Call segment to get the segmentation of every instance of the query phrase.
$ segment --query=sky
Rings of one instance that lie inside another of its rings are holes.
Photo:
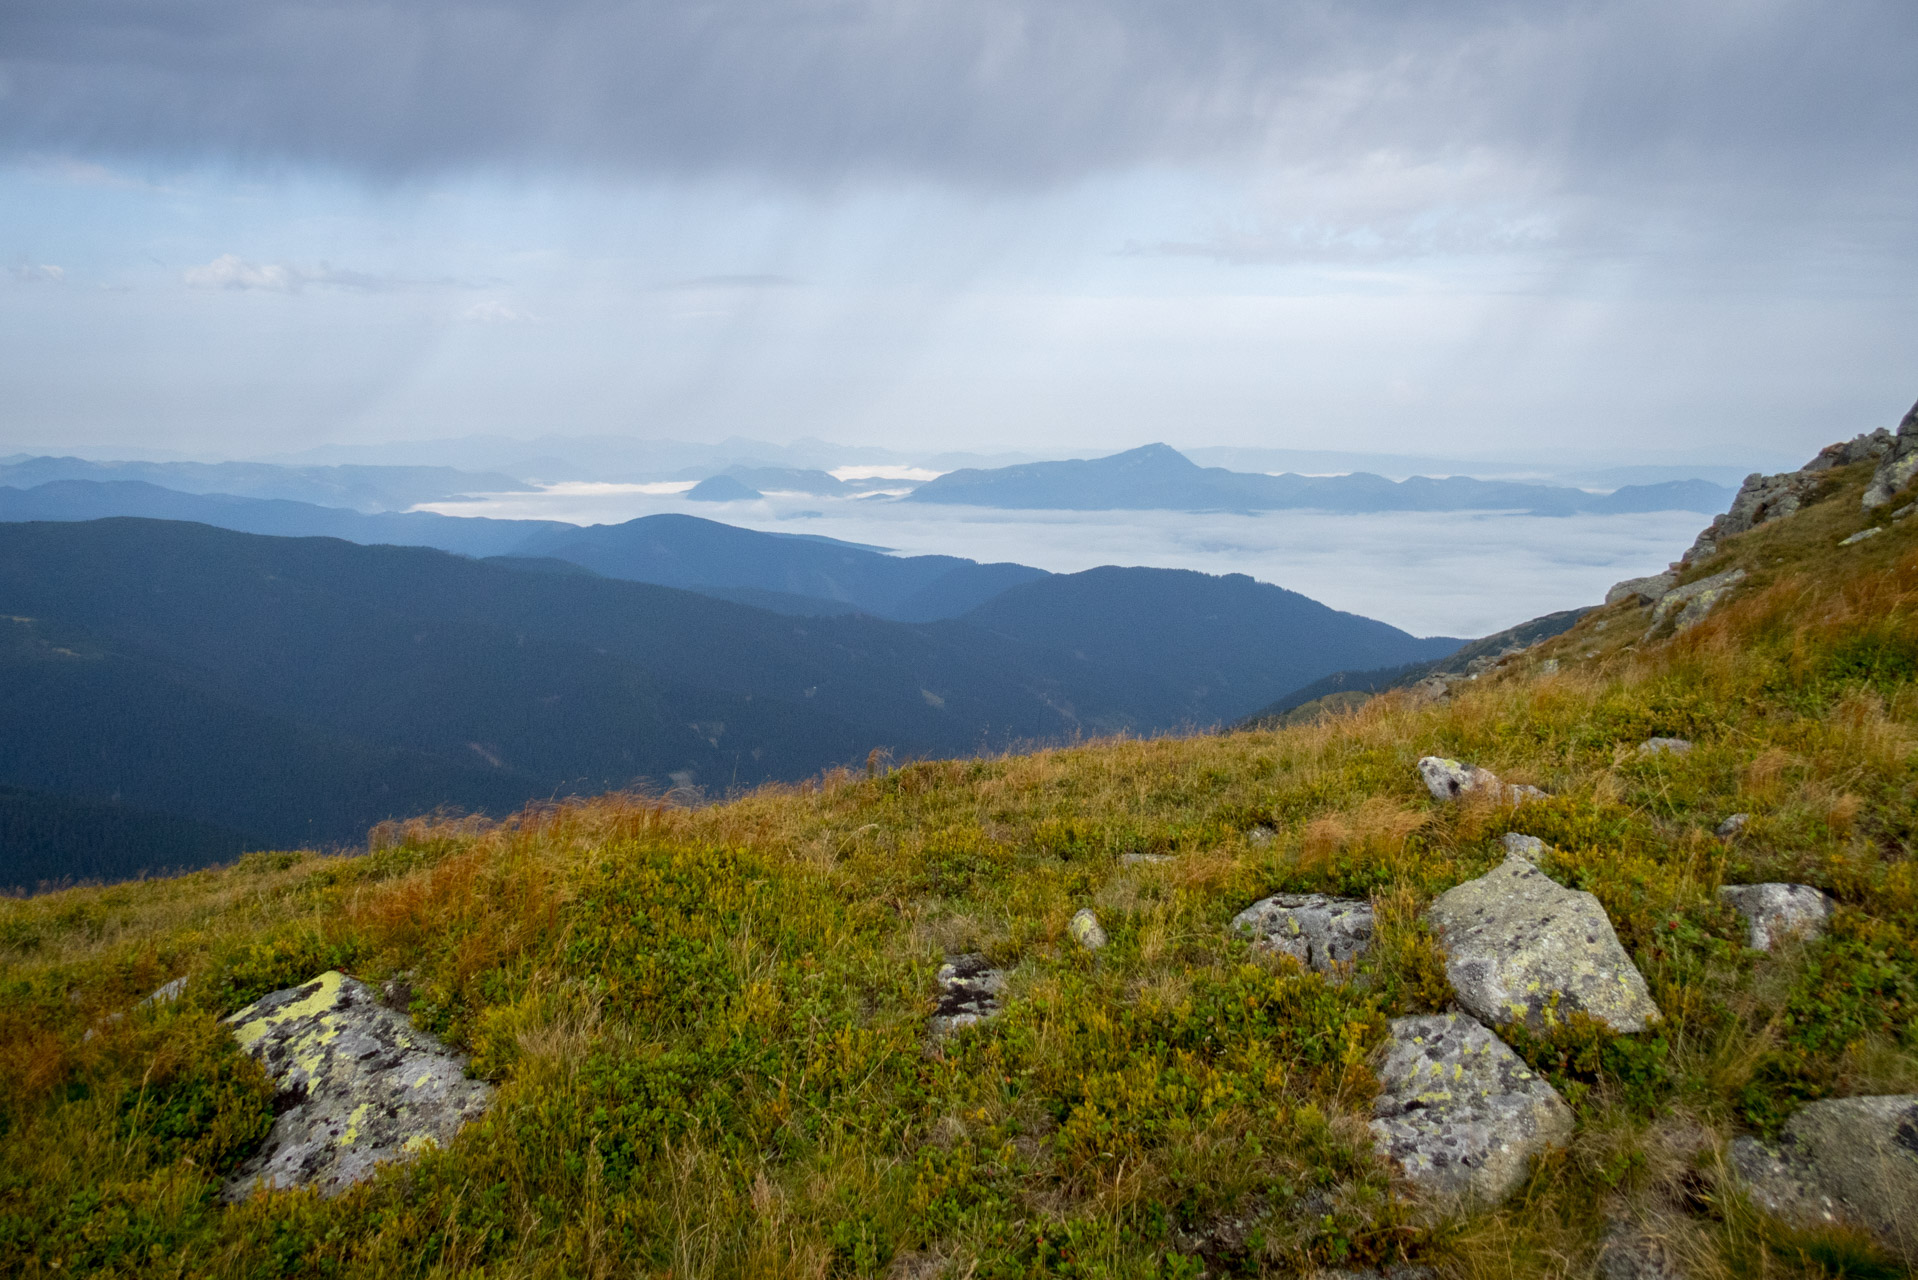
[[[1397,452],[1468,458],[1794,465],[1829,440],[1897,422],[1918,392],[1918,7],[1905,0],[1456,0],[719,0],[618,4],[595,0],[8,0],[0,15],[0,452],[79,448],[251,458],[328,445],[488,434],[832,440],[912,451],[1098,452],[1151,442]]]

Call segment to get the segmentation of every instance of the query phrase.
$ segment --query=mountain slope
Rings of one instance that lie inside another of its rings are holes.
[[[1069,575],[1058,575],[1006,590],[962,617],[964,624],[1025,643],[1056,648],[1089,665],[1114,667],[1176,680],[1198,723],[1237,719],[1289,691],[1358,660],[1384,665],[1429,660],[1458,649],[1460,639],[1419,639],[1384,623],[1335,610],[1299,594],[1237,574],[1218,577],[1189,571],[1108,566]]]

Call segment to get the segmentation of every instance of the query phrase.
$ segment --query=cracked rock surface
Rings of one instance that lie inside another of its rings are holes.
[[[1730,1149],[1731,1161],[1754,1201],[1771,1213],[1801,1228],[1841,1222],[1864,1229],[1908,1264],[1918,1266],[1918,1095],[1884,1095],[1825,1100],[1807,1105],[1788,1122],[1776,1146],[1748,1136],[1735,1140]]]
[[[1408,1180],[1441,1202],[1491,1204],[1503,1199],[1524,1182],[1533,1156],[1567,1141],[1574,1127],[1572,1111],[1550,1084],[1532,1072],[1510,1048],[1474,1019],[1455,1014],[1395,1018],[1376,1074],[1382,1087],[1370,1125],[1378,1151],[1396,1164]]]
[[[1449,980],[1465,1009],[1489,1025],[1522,1020],[1533,1030],[1543,1030],[1573,1010],[1580,1010],[1617,1031],[1638,1032],[1660,1016],[1643,978],[1618,941],[1608,916],[1593,894],[1563,888],[1524,858],[1509,856],[1502,865],[1483,876],[1451,888],[1434,902],[1427,916],[1445,947]]]
[[[273,992],[225,1019],[243,1051],[260,1060],[279,1088],[278,1116],[261,1150],[240,1166],[224,1188],[223,1197],[234,1202],[262,1190],[312,1186],[329,1195],[372,1176],[376,1166],[451,1140],[465,1122],[482,1114],[491,1098],[493,1086],[464,1077],[464,1059],[381,1003],[365,985],[337,971],[330,971],[302,986]]]
[[[1422,779],[1433,798],[1441,802],[1457,800],[1467,794],[1488,793],[1504,803],[1517,804],[1529,798],[1542,797],[1547,793],[1529,785],[1504,783],[1497,775],[1488,770],[1449,758],[1430,756],[1419,759],[1417,766]]]
[[[1323,973],[1355,961],[1370,947],[1374,933],[1374,912],[1369,902],[1317,894],[1278,894],[1258,901],[1235,917],[1230,928],[1251,938],[1255,948],[1294,956],[1308,967]]]

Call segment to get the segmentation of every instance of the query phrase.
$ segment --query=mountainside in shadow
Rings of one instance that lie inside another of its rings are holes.
[[[857,611],[906,622],[956,617],[1010,585],[1045,577],[1045,570],[1014,564],[983,564],[956,556],[893,556],[884,550],[811,535],[766,533],[679,514],[649,516],[614,525],[579,526],[561,522],[450,516],[427,512],[364,513],[291,501],[183,493],[145,482],[64,480],[25,489],[0,487],[0,522],[89,520],[119,516],[192,521],[254,534],[334,537],[361,544],[427,547],[478,557],[508,556],[568,560],[602,576],[678,587],[796,615]]]
[[[1146,673],[1174,683],[1200,723],[1237,718],[1253,707],[1356,661],[1385,665],[1434,659],[1456,650],[1464,641],[1448,638],[1418,638],[1382,622],[1335,610],[1303,595],[1238,574],[1215,576],[1184,570],[1108,567],[1055,576],[1006,590],[962,617],[962,623],[1003,637],[1062,650],[1081,663]]]
[[[916,488],[905,500],[1001,508],[1093,510],[1108,509],[1234,510],[1311,509],[1346,512],[1490,510],[1520,510],[1546,515],[1607,514],[1669,510],[1722,511],[1733,492],[1700,479],[1625,487],[1605,495],[1572,488],[1455,476],[1443,478],[1415,476],[1399,482],[1365,472],[1338,476],[1266,475],[1199,466],[1165,444],[1152,444],[1103,458],[1032,463],[989,470],[966,469],[947,473]]]
[[[0,463],[0,486],[28,488],[59,481],[142,482],[185,493],[299,501],[366,512],[402,511],[415,505],[478,492],[528,491],[532,486],[505,474],[464,471],[444,466],[398,466],[376,465],[298,466],[250,462],[216,462],[92,461],[78,458],[42,456],[10,459]]]

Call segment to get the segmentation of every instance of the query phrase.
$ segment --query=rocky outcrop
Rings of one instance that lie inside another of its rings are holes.
[[[1593,894],[1562,888],[1524,858],[1509,857],[1498,869],[1448,890],[1433,903],[1427,917],[1445,948],[1448,977],[1463,1007],[1490,1026],[1520,1020],[1533,1030],[1543,1030],[1577,1009],[1618,1031],[1638,1032],[1660,1016],[1642,976],[1618,942],[1610,920]]]
[[[1504,803],[1516,804],[1530,798],[1543,797],[1546,793],[1530,785],[1504,783],[1495,773],[1445,757],[1429,756],[1419,759],[1417,766],[1421,778],[1434,799],[1443,802],[1458,800],[1467,794],[1488,794]]]
[[[1098,950],[1107,945],[1108,937],[1096,914],[1088,908],[1081,908],[1068,923],[1068,934],[1087,950]]]
[[[1888,503],[1918,474],[1918,405],[1914,405],[1902,421],[1895,436],[1879,456],[1879,464],[1863,495],[1862,506],[1867,512]]]
[[[1001,999],[1006,985],[1004,972],[992,967],[984,955],[969,953],[949,957],[938,972],[936,980],[939,990],[938,1004],[929,1024],[935,1035],[941,1035],[988,1020],[1001,1013]]]
[[[371,1176],[377,1166],[450,1141],[463,1124],[483,1113],[492,1096],[492,1086],[465,1077],[463,1059],[381,1003],[367,987],[337,971],[328,971],[304,986],[273,992],[226,1019],[243,1051],[260,1060],[278,1087],[277,1118],[260,1152],[241,1165],[223,1189],[227,1200],[238,1200],[265,1189],[315,1187],[328,1196]]]
[[[1370,947],[1374,934],[1374,911],[1368,902],[1316,894],[1277,894],[1253,904],[1234,918],[1230,928],[1251,938],[1255,949],[1290,955],[1311,969],[1326,973],[1355,962]]]
[[[1395,1018],[1375,1074],[1381,1086],[1370,1125],[1377,1149],[1412,1183],[1442,1204],[1497,1203],[1525,1181],[1532,1157],[1568,1140],[1575,1123],[1570,1109],[1549,1083],[1534,1074],[1510,1048],[1475,1020],[1457,1014]]]
[[[1702,621],[1747,575],[1743,568],[1735,568],[1673,589],[1660,598],[1654,606],[1651,619],[1651,631],[1656,632],[1668,618],[1673,620],[1672,631],[1679,634]]]
[[[1605,595],[1605,604],[1611,605],[1634,598],[1639,604],[1652,604],[1676,586],[1676,573],[1670,570],[1658,574],[1625,580],[1614,585]]]
[[[1776,882],[1745,885],[1724,885],[1718,891],[1718,895],[1736,909],[1748,922],[1748,946],[1761,951],[1770,951],[1779,942],[1791,937],[1809,941],[1822,935],[1832,912],[1831,898],[1812,886]]]
[[[1918,1266],[1918,1095],[1893,1095],[1826,1100],[1808,1105],[1787,1123],[1777,1145],[1747,1137],[1735,1140],[1730,1149],[1731,1162],[1754,1202],[1771,1213],[1799,1227],[1841,1223],[1864,1229],[1908,1264]]]

